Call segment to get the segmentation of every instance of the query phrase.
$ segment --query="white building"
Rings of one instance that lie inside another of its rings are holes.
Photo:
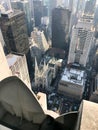
[[[29,75],[28,71],[26,58],[25,55],[20,55],[10,54],[6,56],[8,64],[13,76],[17,76],[19,78],[27,85],[30,90],[31,88],[31,87]]]
[[[45,93],[39,92],[38,91],[37,98],[40,104],[43,109],[43,110],[47,110],[47,97]]]
[[[38,48],[42,50],[43,51],[44,51],[48,50],[49,46],[47,42],[43,31],[41,31],[36,28],[35,28],[33,32],[31,32],[31,37],[34,41],[36,45],[37,43]]]
[[[89,55],[90,51],[94,44],[94,31],[95,31],[92,25],[93,24],[92,17],[84,17],[80,20],[79,20],[77,25],[73,27],[72,32],[72,36],[71,40],[69,53],[68,60],[68,65],[69,63],[73,63],[75,62],[80,64],[84,66],[86,66],[86,65],[89,60]]]
[[[1,42],[0,43],[0,81],[6,78],[7,77],[11,76],[12,75],[7,62],[3,49]],[[0,38],[0,40],[1,40],[1,39]]]
[[[49,24],[49,17],[45,16],[41,18],[41,24],[44,25],[48,26]]]
[[[1,29],[0,30],[0,81],[12,75],[11,71],[10,70],[5,56],[3,48],[5,44],[2,34]]]
[[[36,27],[33,32],[31,32],[30,42],[29,42],[31,46],[30,47],[30,51],[33,63],[34,61],[35,63],[35,56],[39,65],[40,62],[42,57],[42,56],[45,52],[46,51],[49,49],[49,44],[48,44],[43,31],[39,31]]]
[[[11,4],[10,0],[0,0],[0,10],[3,14],[4,13],[7,11],[12,10],[11,5]]]
[[[85,72],[83,70],[79,70],[71,68],[65,68],[64,72],[59,83],[58,90],[58,92],[70,97],[71,98],[73,98],[79,100],[82,98],[83,90],[84,92],[85,82]]]

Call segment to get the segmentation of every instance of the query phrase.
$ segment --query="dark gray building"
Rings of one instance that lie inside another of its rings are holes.
[[[48,10],[47,5],[46,7],[43,3],[43,1],[34,0],[33,2],[34,6],[34,14],[35,26],[39,27],[41,24],[41,18],[45,16],[48,16]]]
[[[14,52],[19,53],[27,54],[27,53],[29,49],[29,43],[27,33],[26,23],[25,19],[25,15],[22,11],[16,10],[15,11],[7,13],[8,14],[1,14],[0,21],[0,25],[1,29],[4,39],[5,43],[8,53],[10,52]]]
[[[71,13],[68,9],[60,8],[55,8],[52,13],[52,47],[58,48],[66,50],[67,49],[68,37],[69,33],[70,19]]]
[[[35,26],[40,26],[41,24],[41,18],[43,15],[43,2],[42,1],[38,1],[34,0],[33,2],[34,6],[34,16],[35,22]]]
[[[30,36],[31,33],[33,29],[33,24],[31,18],[31,16],[32,18],[31,13],[29,9],[30,6],[28,1],[24,0],[26,1],[21,1],[23,0],[19,1],[12,1],[11,4],[13,9],[17,9],[23,11],[24,11],[26,20],[27,27],[28,35]]]
[[[98,103],[98,73],[95,78],[94,85],[92,86],[91,87],[90,100],[89,98],[90,101]]]

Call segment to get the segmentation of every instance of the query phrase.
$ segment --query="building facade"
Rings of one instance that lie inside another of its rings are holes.
[[[1,41],[0,41],[0,81],[12,75],[8,65],[7,61],[3,50],[3,47],[2,47]],[[1,40],[1,39],[0,39]]]
[[[25,55],[18,55],[12,54],[8,54],[6,57],[9,67],[9,68],[11,71],[13,76],[17,76],[19,78],[26,84],[29,89],[31,89],[31,85],[28,71],[26,58]]]
[[[18,9],[22,11],[24,11],[26,20],[27,27],[29,37],[31,33],[31,32],[33,29],[33,25],[31,19],[31,13],[29,9],[30,5],[29,6],[30,3],[26,0],[22,1],[13,1],[11,2],[13,10],[14,9]]]
[[[5,44],[4,39],[0,28],[0,39],[2,47],[4,48]]]
[[[52,13],[52,47],[63,49],[66,49],[67,47],[68,40],[69,34],[70,19],[71,12],[67,9],[61,8],[61,7],[59,8],[55,8]]]
[[[68,60],[68,65],[69,63],[73,63],[75,62],[80,64],[84,66],[86,66],[87,62],[89,62],[89,57],[90,51],[94,44],[94,31],[95,31],[92,25],[92,18],[90,21],[90,18],[86,18],[88,17],[81,19],[83,20],[78,21],[78,24],[77,25],[73,27],[72,32],[72,36],[70,46]]]
[[[90,101],[98,103],[98,73],[95,78],[95,82],[94,80],[95,84],[91,87],[93,88],[91,90]]]
[[[36,28],[34,28],[34,30],[31,34],[31,38],[33,38],[34,42],[37,44],[38,48],[45,52],[46,51],[49,49],[49,45],[45,37],[44,32],[39,30]]]
[[[15,11],[11,11],[5,14],[1,14],[0,21],[0,25],[1,29],[4,39],[6,47],[8,51],[8,53],[11,52],[16,52],[26,54],[28,52],[29,48],[29,43],[27,33],[26,23],[25,19],[25,15],[22,11],[16,10]]]
[[[31,43],[30,50],[31,56],[34,64],[35,60],[35,56],[39,65],[40,62],[42,57],[42,56],[49,48],[49,44],[48,44],[43,31],[41,31],[36,28],[35,27],[33,32],[31,32],[30,45]]]
[[[64,72],[59,83],[58,88],[58,93],[60,93],[69,97],[70,98],[77,100],[81,100],[82,99],[82,95],[84,91],[85,85],[85,72],[81,70],[70,68],[65,68]]]
[[[78,17],[81,16],[84,11],[85,7],[85,5],[86,1],[84,0],[78,0],[76,13],[78,14]]]
[[[87,14],[94,15],[95,8],[96,4],[96,0],[90,0],[86,1],[86,3],[84,13]]]
[[[43,15],[43,2],[42,1],[38,1],[34,0],[33,2],[34,6],[34,14],[35,26],[37,26],[37,27],[41,25],[41,18]]]
[[[9,0],[0,0],[0,9],[1,13],[3,13],[7,11],[12,10],[11,5],[11,1]]]

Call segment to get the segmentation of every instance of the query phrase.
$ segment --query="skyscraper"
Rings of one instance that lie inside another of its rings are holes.
[[[62,5],[66,8],[70,7],[69,6],[69,0],[62,0]]]
[[[59,8],[55,8],[52,13],[52,46],[56,48],[65,49],[67,44],[66,44],[68,41],[69,30],[70,18],[71,12],[67,9],[61,8],[61,7]]]
[[[91,18],[85,19],[88,17],[81,19],[76,26],[73,27],[72,32],[72,36],[70,46],[68,61],[68,65],[69,63],[73,63],[75,62],[80,64],[84,66],[86,66],[87,62],[89,61],[89,57],[90,51],[93,45],[94,41],[94,29],[92,25],[92,20],[89,19]]]
[[[48,8],[48,12],[49,20],[49,35],[50,39],[52,36],[52,32],[51,28],[52,22],[52,13],[53,9],[57,7],[62,5],[62,0],[47,0],[46,5],[47,3]]]
[[[41,18],[43,15],[43,2],[42,1],[38,1],[34,0],[33,2],[34,6],[34,16],[35,22],[35,26],[40,26],[41,24]]]
[[[35,57],[36,57],[38,64],[39,64],[42,58],[42,56],[45,52],[46,51],[49,49],[49,44],[47,42],[43,31],[40,31],[36,28],[34,28],[34,30],[31,34],[31,43],[30,50],[33,63],[34,63],[35,59]]]
[[[73,11],[73,0],[69,0],[69,10]]]
[[[4,6],[5,12],[11,10],[12,10],[11,5],[11,4],[10,0],[0,0],[0,4],[3,8]],[[0,9],[1,12],[4,10]]]
[[[27,31],[25,19],[25,15],[22,11],[16,10],[12,12],[8,12],[7,14],[1,14],[0,21],[0,25],[1,29],[4,39],[6,47],[8,51],[8,53],[14,51],[12,52],[16,52],[26,54],[28,52],[29,48],[29,43],[27,33]]]
[[[26,21],[28,33],[29,37],[31,33],[31,32],[33,29],[33,23],[31,23],[31,13],[29,9],[30,6],[28,5],[30,4],[27,0],[21,1],[23,0],[19,1],[13,1],[11,2],[13,10],[14,9],[18,9],[22,11],[24,11],[26,17]]]
[[[77,4],[77,8],[76,13],[78,13],[78,15],[80,15],[84,12],[85,6],[85,2],[86,4],[85,0],[78,0]]]
[[[29,4],[29,8],[31,16],[31,20],[32,26],[33,28],[35,26],[34,13],[34,7],[33,0],[28,0]]]
[[[36,28],[34,28],[34,30],[31,34],[31,36],[33,39],[35,43],[36,45],[37,43],[38,48],[42,50],[40,51],[47,51],[49,48],[49,46],[47,42],[43,31],[40,31]]]
[[[30,90],[31,90],[31,87],[29,75],[28,71],[26,58],[25,55],[13,54],[8,54],[6,57],[9,67],[9,68],[11,71],[13,76],[17,76],[19,78],[27,85]]]
[[[6,78],[7,77],[11,76],[11,72],[8,65],[5,55],[3,49],[1,42],[2,42],[0,38],[0,81]],[[1,32],[0,31],[0,33],[1,33]]]
[[[86,1],[86,3],[84,13],[86,14],[90,14],[90,15],[94,14],[96,2],[96,0],[90,0]]]
[[[3,37],[1,30],[1,27],[0,29],[0,39],[2,47],[4,48],[5,44]]]

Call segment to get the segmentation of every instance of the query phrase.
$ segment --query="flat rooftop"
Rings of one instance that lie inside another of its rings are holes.
[[[87,101],[83,101],[83,106],[81,118],[80,125],[80,130],[98,130],[98,104],[91,102]]]
[[[6,17],[10,18],[18,15],[24,12],[20,10],[8,10],[10,11],[6,11],[6,12],[1,14],[2,17]]]
[[[85,80],[84,79],[85,71],[71,68],[69,69],[70,68],[65,68],[64,72],[62,76],[61,81],[63,81],[75,84],[82,86],[84,85]]]
[[[13,66],[16,62],[21,56],[13,54],[10,54],[6,56],[6,57],[9,67]]]
[[[44,110],[47,110],[47,98],[45,93],[39,92],[37,95],[38,100],[41,106]]]

